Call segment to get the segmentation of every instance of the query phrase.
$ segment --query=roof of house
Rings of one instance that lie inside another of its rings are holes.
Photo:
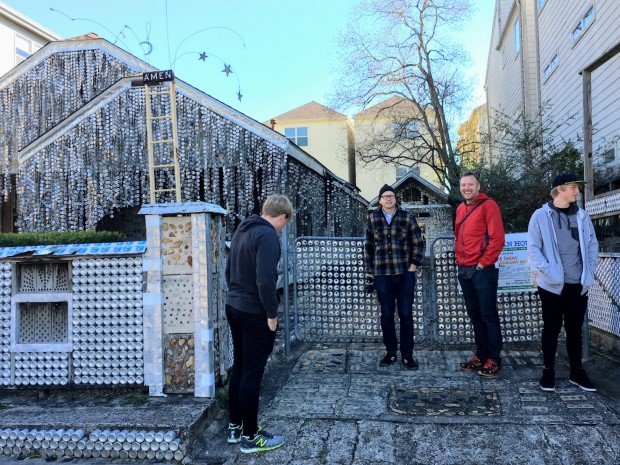
[[[314,101],[312,101],[301,106],[280,115],[273,118],[278,122],[303,120],[322,119],[345,118],[347,116]]]
[[[416,106],[409,100],[398,96],[393,96],[376,104],[357,113],[354,117],[356,119],[361,117],[376,116],[380,114],[387,116],[411,116],[412,112],[416,112],[417,110]]]
[[[448,194],[435,185],[424,178],[414,171],[410,171],[391,186],[396,192],[402,186],[411,180],[427,191],[441,199],[446,203],[448,202]],[[378,205],[379,197],[377,196],[369,202],[369,208],[376,208]]]
[[[277,132],[272,130],[250,117],[194,87],[175,77],[176,91],[225,118],[262,138],[287,151],[290,156],[323,176],[327,173],[331,176],[348,185],[347,181],[338,177],[312,156]],[[85,50],[99,50],[125,64],[136,72],[155,71],[152,66],[119,47],[93,33],[88,33],[68,39],[50,42],[0,78],[0,92],[21,76],[56,53]],[[43,147],[56,140],[81,121],[131,87],[134,76],[130,74],[117,81],[87,103],[82,105],[61,121],[56,122],[44,133],[38,135],[36,139],[21,147],[16,155],[21,163]]]
[[[92,40],[101,39],[101,37],[97,34],[93,32],[89,32],[87,33],[71,37],[66,40]]]

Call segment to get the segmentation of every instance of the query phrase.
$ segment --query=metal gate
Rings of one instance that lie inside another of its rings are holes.
[[[364,291],[365,274],[363,261],[364,237],[300,237],[294,243],[294,331],[297,338],[309,342],[381,342],[380,309],[375,294],[367,295]],[[454,238],[435,238],[430,248],[430,266],[420,267],[417,274],[416,293],[413,308],[415,341],[439,344],[460,344],[473,342],[473,335],[462,297],[457,288],[456,269],[454,258]],[[498,294],[498,307],[505,343],[540,341],[542,319],[539,299],[535,292],[512,292]]]
[[[380,323],[380,308],[375,294],[367,295],[364,290],[365,279],[364,260],[364,237],[300,237],[295,241],[294,254],[295,259],[294,278],[294,329],[297,339],[309,342],[378,342],[382,341]],[[416,341],[423,341],[429,334],[427,316],[429,312],[424,312],[423,307],[426,300],[423,290],[422,271],[418,275],[413,309],[414,323],[414,337]]]

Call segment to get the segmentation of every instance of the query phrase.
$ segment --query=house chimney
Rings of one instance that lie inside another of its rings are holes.
[[[271,119],[270,121],[271,129],[274,130],[275,130],[275,125],[276,127],[277,121],[275,119]]]

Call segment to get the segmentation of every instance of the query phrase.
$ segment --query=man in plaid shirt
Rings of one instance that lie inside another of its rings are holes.
[[[381,309],[381,326],[387,353],[380,363],[381,366],[389,366],[396,362],[398,345],[395,328],[395,311],[397,307],[400,321],[400,350],[403,363],[409,370],[417,370],[419,366],[413,355],[413,322],[412,307],[416,282],[416,269],[422,264],[423,252],[423,241],[421,231],[413,215],[398,207],[395,192],[392,187],[386,184],[380,189],[379,200],[381,207],[369,214],[365,244],[366,290],[370,292],[376,290]]]

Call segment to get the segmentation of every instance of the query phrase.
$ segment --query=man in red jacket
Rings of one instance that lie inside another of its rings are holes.
[[[474,173],[466,173],[460,179],[460,191],[465,201],[457,207],[455,223],[455,250],[459,282],[462,289],[468,315],[472,324],[477,351],[466,361],[460,364],[461,369],[467,371],[476,371],[483,376],[494,376],[500,371],[501,365],[500,355],[502,346],[502,338],[497,306],[498,268],[494,267],[505,242],[505,235],[500,210],[496,202],[480,191],[480,182]]]

